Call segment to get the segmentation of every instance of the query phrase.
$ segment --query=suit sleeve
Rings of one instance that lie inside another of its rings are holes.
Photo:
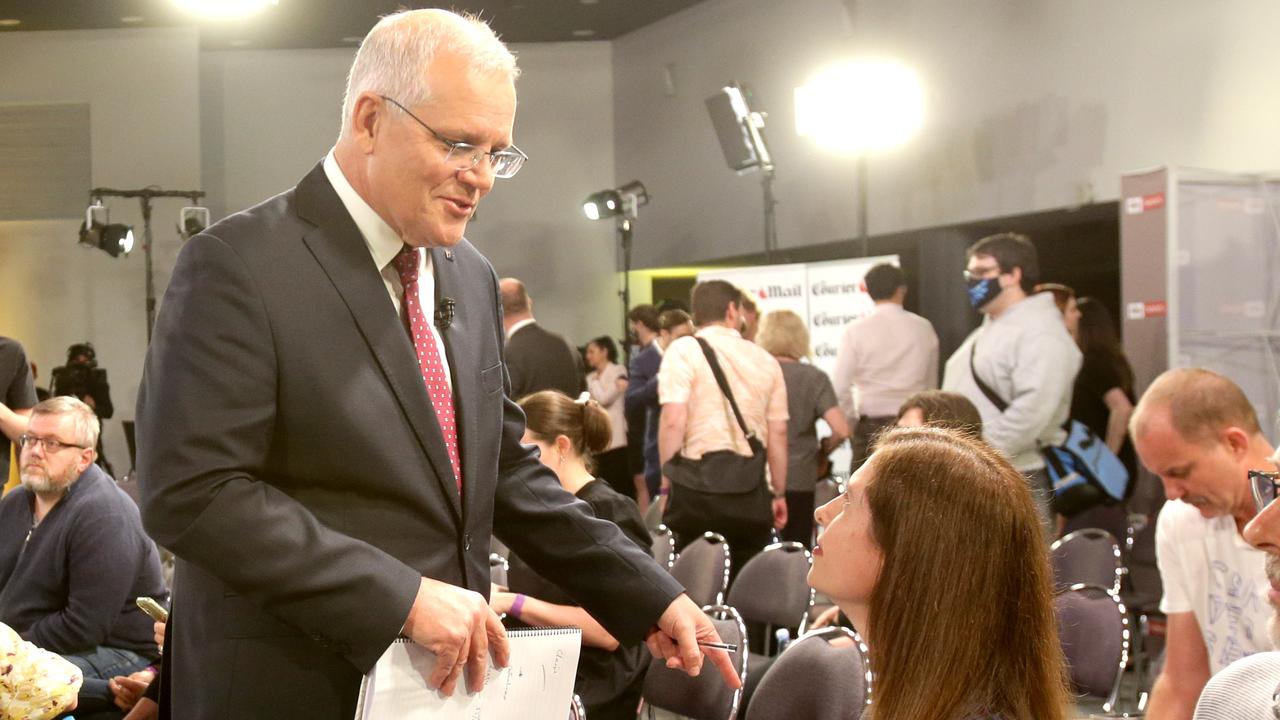
[[[167,291],[148,355],[137,407],[138,453],[144,527],[159,544],[223,581],[251,603],[347,656],[358,667],[369,667],[400,631],[419,586],[420,574],[379,549],[323,525],[306,507],[277,487],[265,473],[270,443],[287,441],[276,421],[276,361],[271,322],[254,280],[243,260],[220,239],[207,234],[192,239],[183,248]]]
[[[554,473],[538,460],[535,449],[520,444],[525,428],[525,416],[509,394],[504,400],[503,423],[493,523],[497,537],[514,550],[538,574],[559,586],[622,642],[640,641],[683,588],[641,548],[628,539],[616,524],[598,519],[587,504],[562,489]],[[496,275],[492,275],[498,343],[502,343]]]

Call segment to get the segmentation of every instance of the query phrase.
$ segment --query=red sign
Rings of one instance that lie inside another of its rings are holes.
[[[1163,301],[1151,301],[1144,303],[1144,316],[1148,318],[1155,317],[1167,317],[1167,302]],[[1163,195],[1160,199],[1163,200]]]
[[[1142,197],[1143,209],[1144,212],[1161,208],[1165,206],[1165,196],[1163,192],[1151,194]]]

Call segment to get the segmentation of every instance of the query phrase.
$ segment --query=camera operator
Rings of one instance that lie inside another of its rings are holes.
[[[106,370],[97,366],[96,353],[92,344],[88,342],[72,344],[68,349],[66,366],[56,367],[52,372],[52,393],[56,396],[68,395],[76,397],[93,409],[99,420],[111,418],[114,412],[109,389]],[[110,464],[105,458],[100,433],[97,444],[97,462],[106,472],[114,477],[114,473]]]

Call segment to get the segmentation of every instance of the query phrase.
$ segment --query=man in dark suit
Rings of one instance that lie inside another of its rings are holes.
[[[714,627],[656,563],[562,490],[531,448],[520,444],[524,417],[507,396],[497,278],[487,260],[462,237],[468,218],[498,177],[511,177],[524,161],[513,139],[515,60],[483,23],[436,9],[385,16],[362,43],[349,77],[341,134],[331,153],[292,190],[213,225],[184,245],[165,296],[148,356],[137,408],[138,459],[147,532],[178,556],[173,616],[167,633],[171,715],[185,719],[262,717],[350,720],[361,679],[398,635],[410,637],[439,658],[427,681],[449,695],[463,676],[472,690],[481,687],[490,652],[499,665],[508,657],[504,630],[488,606],[488,538],[493,531],[545,577],[567,589],[618,638],[645,637],[654,653],[695,674],[704,661],[696,643],[715,639]],[[736,682],[726,653],[706,651],[730,684]]]
[[[511,384],[510,396],[517,400],[530,394],[544,390],[557,390],[575,399],[585,388],[585,371],[581,353],[562,336],[546,329],[536,322],[532,312],[532,302],[523,283],[518,279],[508,277],[500,281],[504,328],[506,335],[506,361]]]

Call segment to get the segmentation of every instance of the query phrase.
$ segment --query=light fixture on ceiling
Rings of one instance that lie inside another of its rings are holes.
[[[102,250],[112,257],[129,254],[134,246],[134,238],[131,225],[109,223],[108,211],[99,198],[95,198],[86,211],[86,218],[80,229],[79,236],[79,245]]]
[[[15,27],[21,25],[21,20],[12,18],[5,18],[0,20],[0,27]]]
[[[278,4],[278,0],[173,0],[180,8],[188,12],[209,18],[220,19],[230,19],[247,17],[256,14],[264,9]]]

